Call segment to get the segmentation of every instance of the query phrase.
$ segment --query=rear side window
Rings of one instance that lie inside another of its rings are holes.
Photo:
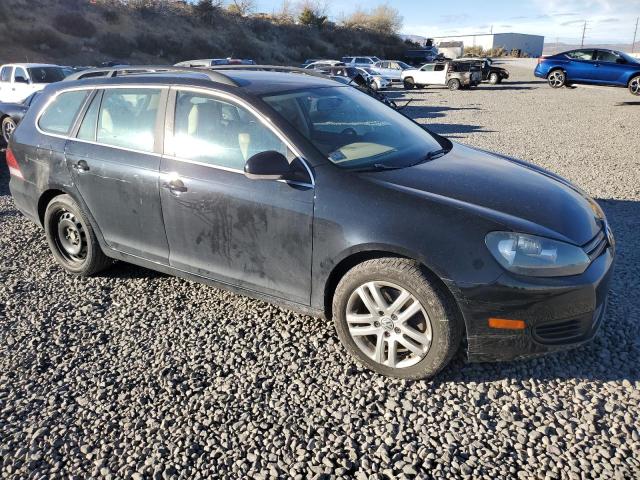
[[[61,93],[49,104],[41,116],[38,124],[41,130],[48,133],[66,135],[70,132],[75,118],[88,94],[87,90],[80,90]]]
[[[11,67],[3,67],[0,71],[0,81],[3,82],[9,82],[10,80],[13,68]]]
[[[572,59],[589,61],[592,60],[593,54],[593,50],[575,50],[577,51],[568,52],[564,55]]]
[[[368,64],[373,63],[371,59],[364,57],[359,57],[356,59],[356,63]]]
[[[14,81],[18,82],[27,83],[28,79],[25,70],[22,68],[16,68],[15,70],[14,77]]]
[[[35,67],[33,68],[28,68],[29,74],[34,84],[35,83],[52,83],[60,81],[64,79],[65,77],[64,71],[59,67]]]
[[[161,90],[157,89],[109,89],[104,91],[98,119],[97,142],[109,145],[147,152],[154,152],[154,135]]]
[[[445,69],[445,65],[443,64],[439,64],[434,66],[434,71],[444,71]]]

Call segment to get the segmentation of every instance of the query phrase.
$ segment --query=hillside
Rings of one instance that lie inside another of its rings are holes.
[[[0,63],[15,62],[48,62],[71,65],[94,65],[105,61],[114,60],[133,64],[154,63],[165,64],[193,58],[234,57],[251,58],[261,63],[296,64],[307,58],[321,57],[336,58],[350,53],[397,57],[407,47],[399,37],[362,30],[351,29],[330,24],[322,28],[304,26],[288,22],[277,23],[274,19],[238,16],[217,8],[205,16],[189,3],[166,0],[161,2],[141,2],[127,6],[115,0],[0,0]]]

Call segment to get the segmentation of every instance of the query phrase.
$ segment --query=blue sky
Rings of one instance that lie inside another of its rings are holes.
[[[386,3],[398,9],[404,18],[404,25],[402,33],[429,36],[453,35],[475,33],[488,33],[493,25],[493,32],[518,32],[544,35],[547,42],[555,42],[557,37],[560,42],[571,43],[579,42],[584,21],[588,21],[586,41],[594,43],[632,43],[636,17],[640,15],[640,0],[448,0],[391,0]],[[347,14],[358,6],[369,8],[385,2],[381,0],[354,1],[324,0],[328,6],[330,18],[339,18],[341,14]],[[283,0],[257,0],[257,11],[271,12],[281,7]],[[295,4],[295,0],[290,0],[290,4]]]

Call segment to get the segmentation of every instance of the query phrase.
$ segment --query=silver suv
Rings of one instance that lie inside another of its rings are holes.
[[[360,67],[371,67],[375,63],[380,61],[379,57],[372,56],[346,56],[341,59],[343,63],[347,66]]]

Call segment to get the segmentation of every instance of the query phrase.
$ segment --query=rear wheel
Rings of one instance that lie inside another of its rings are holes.
[[[46,208],[44,219],[45,230],[47,241],[55,259],[68,273],[81,276],[89,276],[98,272],[109,266],[112,262],[102,251],[90,224],[78,205],[70,196],[65,194],[53,198]]]
[[[632,78],[629,83],[629,90],[631,94],[638,96],[640,96],[640,75],[639,75]]]
[[[557,69],[559,70],[554,70],[550,72],[547,78],[549,85],[553,88],[560,88],[564,86],[566,82],[566,77],[564,71]]]
[[[427,378],[436,375],[451,359],[459,347],[464,328],[453,304],[427,272],[417,263],[411,260],[395,258],[383,258],[366,261],[351,269],[339,282],[333,301],[333,314],[336,331],[346,349],[362,364],[378,373],[399,378],[410,379]]]
[[[403,84],[405,90],[410,90],[414,89],[416,85],[415,84],[414,80],[412,77],[408,77],[404,79]]]
[[[8,145],[10,139],[16,127],[16,123],[12,118],[7,116],[1,121],[2,139],[4,145]]]
[[[489,83],[493,85],[494,85],[500,82],[500,79],[498,74],[496,73],[491,73],[489,76]]]
[[[456,79],[450,79],[447,83],[449,90],[453,91],[458,90],[461,88],[461,84],[460,80]]]

